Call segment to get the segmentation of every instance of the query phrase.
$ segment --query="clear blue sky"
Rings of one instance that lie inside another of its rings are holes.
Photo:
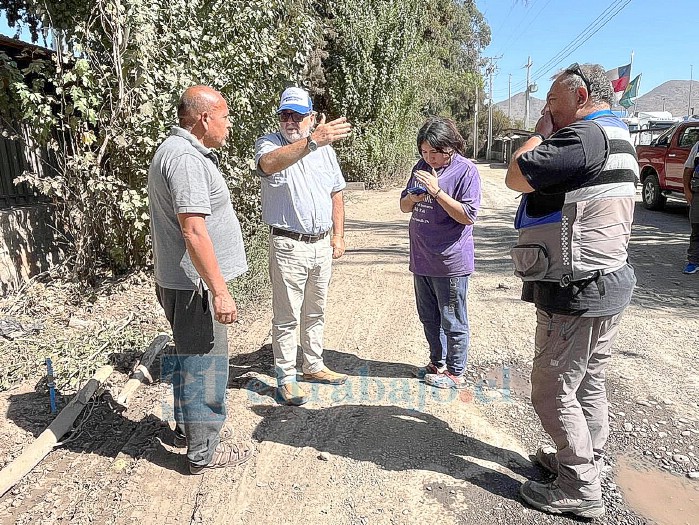
[[[525,90],[527,57],[531,56],[533,64],[530,71],[533,79],[540,76],[536,81],[539,89],[533,96],[544,99],[551,83],[550,77],[559,70],[573,63],[598,63],[609,69],[628,64],[634,51],[631,79],[642,72],[639,95],[644,94],[668,80],[690,80],[690,65],[694,65],[692,76],[694,80],[699,79],[699,56],[695,52],[691,27],[699,8],[699,0],[589,0],[583,1],[551,0],[476,0],[476,4],[491,28],[491,44],[483,52],[484,56],[497,58],[497,73],[493,78],[493,100],[497,102],[508,98],[508,77],[511,73],[512,95]],[[544,74],[538,70],[575,41],[579,44],[584,37],[577,38],[582,32],[586,35],[593,31],[584,30],[609,8],[608,15],[625,5],[622,10],[577,49],[552,62],[555,67]]]
[[[476,4],[487,20],[492,32],[491,43],[483,52],[484,56],[496,58],[498,70],[493,79],[493,100],[497,102],[508,98],[508,77],[511,73],[512,95],[522,92],[526,83],[526,62],[529,55],[532,59],[531,75],[539,87],[536,97],[544,99],[551,82],[550,77],[558,70],[575,62],[596,62],[608,69],[628,64],[633,50],[634,56],[631,78],[642,72],[639,96],[668,80],[690,80],[690,64],[695,65],[692,76],[699,80],[699,58],[696,54],[691,27],[699,9],[699,0],[588,0],[575,2],[568,0],[476,0]],[[622,7],[620,11],[577,49],[556,60],[542,71],[542,67],[571,44],[579,43],[602,22],[594,23],[597,18],[614,12]],[[14,33],[7,26],[4,14],[0,14],[0,33],[10,36]],[[594,26],[592,30],[586,30],[590,24]]]

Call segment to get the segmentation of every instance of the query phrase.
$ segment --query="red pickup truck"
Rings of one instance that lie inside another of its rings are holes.
[[[683,193],[683,174],[684,164],[694,143],[699,140],[699,120],[689,120],[678,124],[671,128],[647,145],[640,145],[636,147],[639,166],[640,178],[642,185],[642,200],[645,207],[652,210],[661,210],[664,206],[668,195],[676,195],[684,200]]]

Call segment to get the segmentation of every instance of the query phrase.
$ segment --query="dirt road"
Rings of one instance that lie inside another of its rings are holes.
[[[350,193],[347,208],[347,254],[335,264],[327,314],[325,353],[328,366],[351,376],[344,387],[313,386],[313,400],[303,407],[278,406],[272,398],[274,382],[268,336],[271,317],[269,303],[244,312],[240,323],[231,330],[231,373],[228,412],[241,437],[254,436],[259,454],[243,468],[186,476],[183,451],[168,445],[170,434],[160,421],[167,416],[170,396],[167,383],[145,388],[127,412],[119,415],[100,405],[79,439],[52,453],[39,467],[0,502],[1,523],[280,524],[465,524],[576,523],[573,519],[544,515],[521,504],[516,491],[526,477],[544,478],[544,474],[528,462],[528,454],[547,441],[527,398],[534,329],[534,308],[519,301],[521,284],[512,274],[508,253],[515,236],[512,225],[517,196],[504,187],[502,166],[480,165],[485,199],[476,232],[477,271],[470,282],[469,311],[472,329],[469,372],[473,385],[459,394],[431,389],[412,377],[412,369],[427,362],[426,344],[415,310],[411,276],[408,271],[407,217],[397,209],[399,191]],[[699,512],[699,482],[688,479],[688,473],[698,471],[699,417],[699,377],[696,357],[699,346],[699,277],[680,274],[687,238],[687,223],[681,206],[660,214],[637,208],[631,255],[638,277],[636,296],[624,319],[609,376],[613,433],[604,483],[609,514],[598,523],[621,524],[647,523],[674,524],[695,523]],[[7,415],[0,428],[0,452],[15,456],[29,432],[38,434],[47,417],[37,408],[45,403],[29,386],[0,396],[0,407]],[[150,298],[153,318],[161,315],[155,302]]]

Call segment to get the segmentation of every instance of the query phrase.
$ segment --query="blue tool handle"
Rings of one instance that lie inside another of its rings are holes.
[[[52,414],[57,413],[56,401],[56,397],[54,377],[52,362],[50,358],[46,358],[47,374],[47,384],[49,389],[50,403],[50,409]]]

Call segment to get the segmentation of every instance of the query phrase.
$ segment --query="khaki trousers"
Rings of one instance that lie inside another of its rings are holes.
[[[602,465],[603,449],[609,436],[608,405],[605,382],[607,366],[611,357],[611,348],[618,332],[621,314],[599,317],[584,317],[553,314],[537,309],[536,347],[532,373],[532,403],[546,432],[551,436],[558,450],[557,455],[559,463],[558,486],[571,497],[589,500],[601,499],[600,469]]]
[[[331,276],[332,251],[329,235],[314,243],[307,243],[280,236],[270,235],[269,248],[269,270],[273,293],[272,342],[278,386],[294,381],[296,377],[297,340],[296,329],[300,326],[303,361],[302,369],[304,373],[316,373],[324,368],[322,355],[323,347],[324,314],[328,288]]]

